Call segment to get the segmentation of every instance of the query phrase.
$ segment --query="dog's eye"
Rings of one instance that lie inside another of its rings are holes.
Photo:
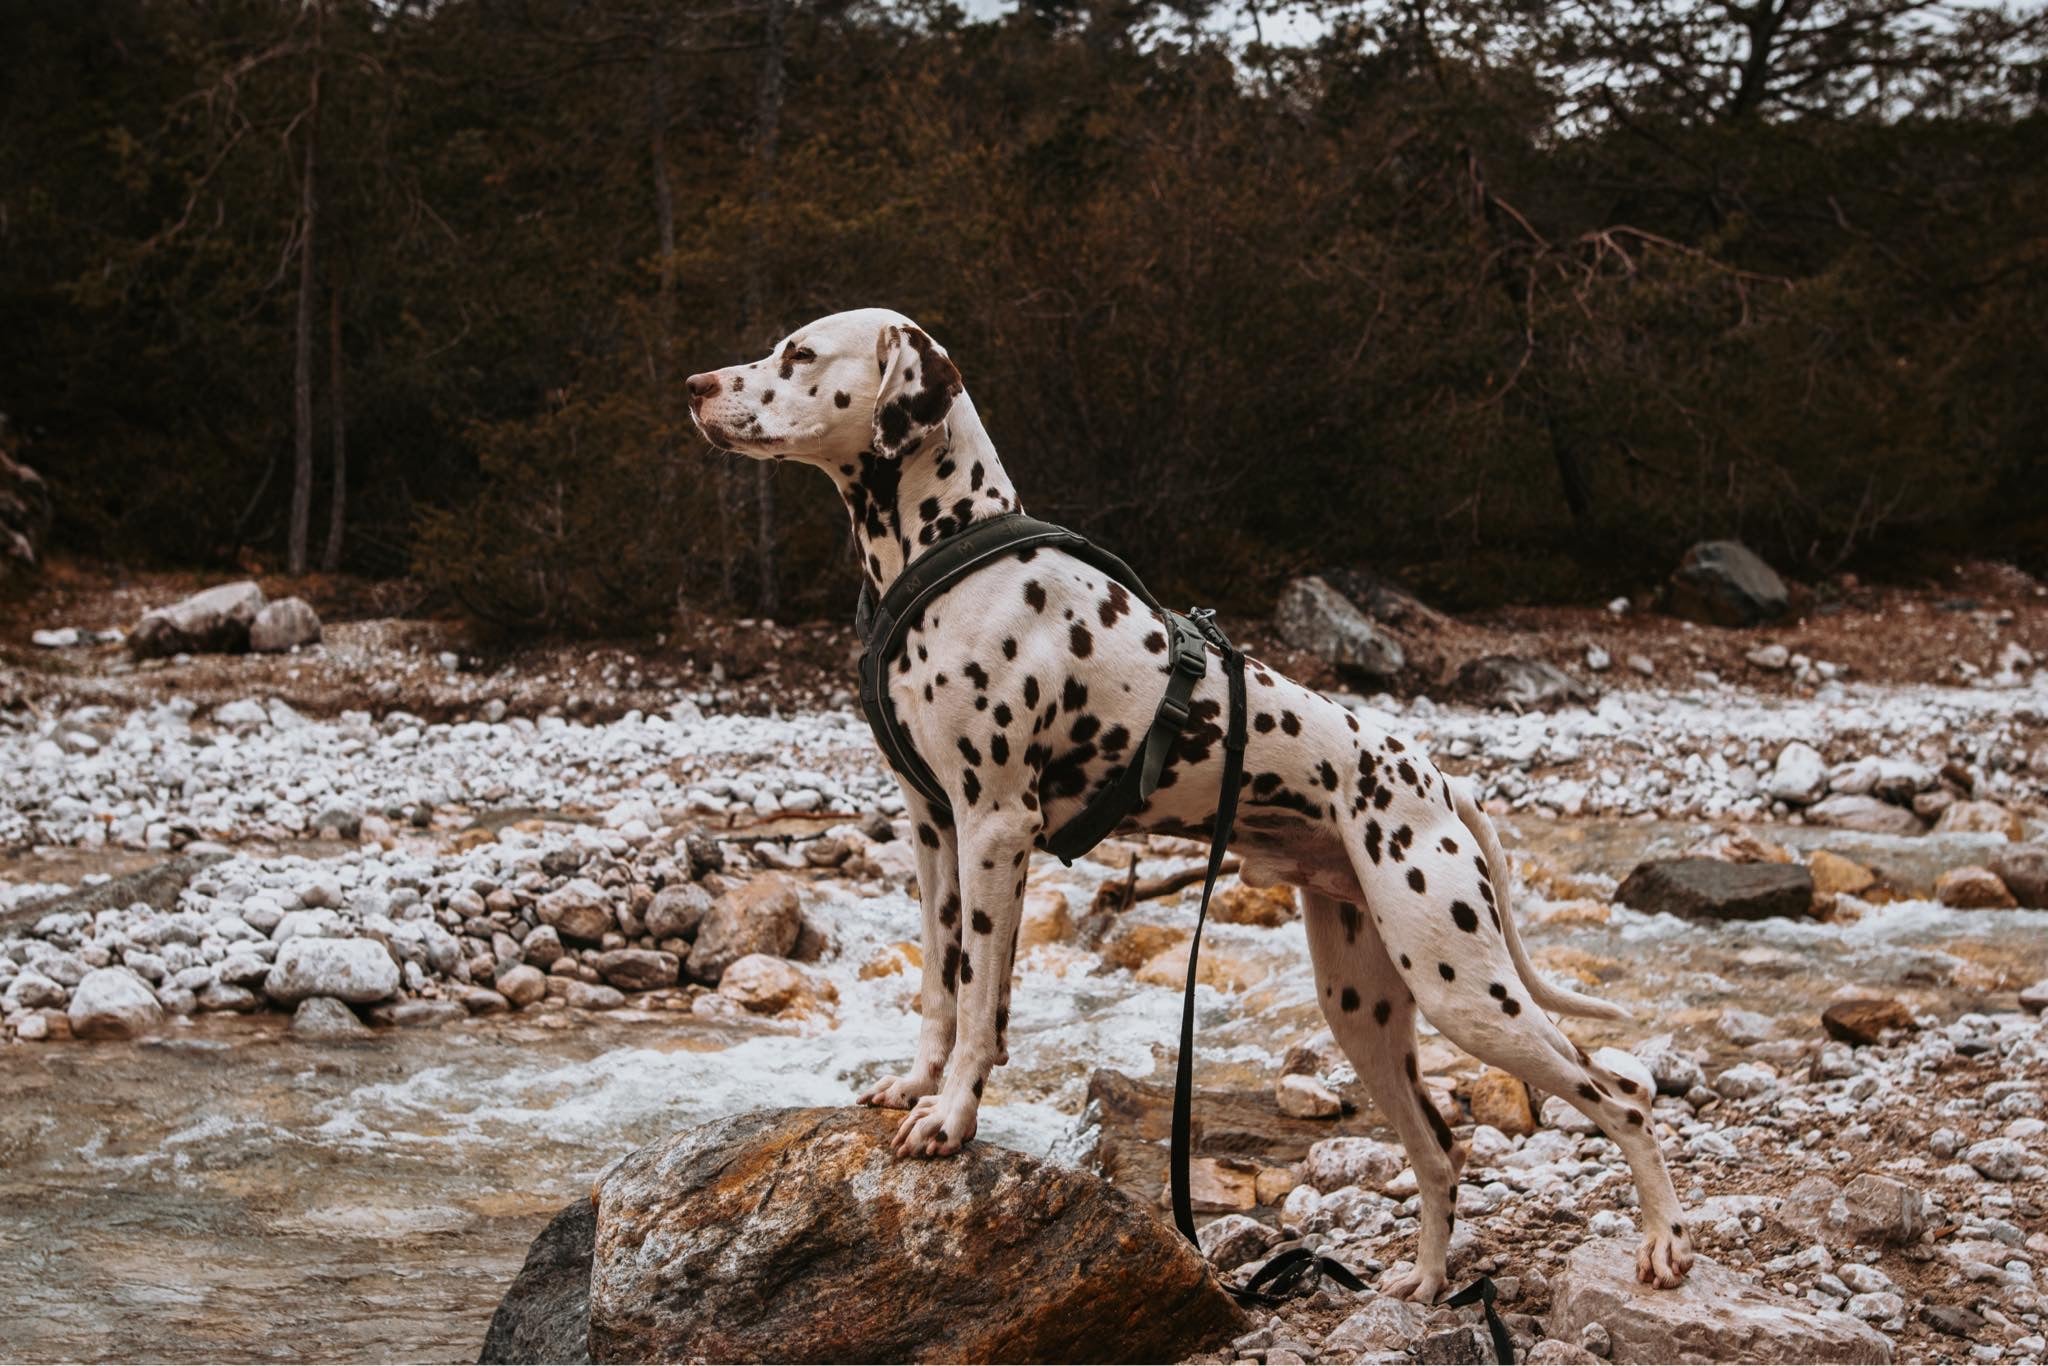
[[[816,360],[816,355],[814,351],[806,346],[795,350],[790,355],[790,359],[799,362],[810,362]]]

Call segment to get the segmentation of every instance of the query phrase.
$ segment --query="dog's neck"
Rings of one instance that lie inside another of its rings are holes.
[[[971,524],[1022,508],[969,397],[963,393],[955,399],[943,428],[908,457],[884,458],[867,451],[856,464],[842,465],[832,471],[848,510],[862,574],[877,596],[882,595],[907,566],[931,546]]]

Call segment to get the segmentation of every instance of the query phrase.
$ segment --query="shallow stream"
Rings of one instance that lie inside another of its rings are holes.
[[[725,1026],[678,1013],[478,1020],[351,1043],[311,1043],[286,1034],[282,1017],[199,1017],[150,1042],[0,1047],[0,1359],[196,1359],[473,1360],[492,1310],[540,1225],[618,1155],[676,1128],[750,1107],[841,1103],[864,1081],[907,1060],[915,1035],[910,976],[859,974],[886,945],[915,936],[916,912],[901,895],[864,900],[824,883],[809,912],[829,923],[840,950],[824,968],[840,991],[836,1027]],[[2016,988],[2043,975],[2048,912],[1958,912],[1907,899],[1846,925],[1777,922],[1710,927],[1616,910],[1608,924],[1526,921],[1538,959],[1592,975],[1597,993],[1638,1007],[1638,1022],[1580,1031],[1588,1041],[1625,1043],[1669,1028],[1732,1057],[1711,1023],[1730,1007],[1773,1017],[1787,1037],[1813,1038],[1820,1009],[1847,984],[1875,986],[1942,1014],[2010,1004]],[[1011,1063],[991,1086],[981,1137],[1040,1153],[1071,1124],[1093,1068],[1152,1074],[1177,1026],[1180,993],[1100,969],[1095,955],[1056,944],[1028,954],[1015,1000]],[[1242,993],[1202,993],[1202,1084],[1265,1086],[1286,1046],[1318,1025],[1301,929],[1217,925],[1206,942],[1253,980]],[[1577,876],[1615,878],[1641,857],[1678,852],[1708,831],[1694,823],[1515,820],[1508,843]],[[1882,868],[1899,887],[1922,887],[1982,838],[1963,836],[1891,841],[1826,832],[1825,844]],[[1065,889],[1078,914],[1107,868],[1041,864],[1039,880]],[[1769,838],[1813,845],[1823,832],[1767,827]],[[1442,1068],[1456,1062],[1442,1042],[1426,1050]]]

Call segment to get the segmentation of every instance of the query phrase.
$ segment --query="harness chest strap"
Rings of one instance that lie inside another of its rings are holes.
[[[1067,864],[1093,848],[1154,791],[1188,718],[1194,689],[1206,674],[1208,638],[1223,639],[1213,626],[1165,610],[1122,560],[1071,530],[1014,512],[980,521],[934,545],[901,573],[878,602],[864,586],[855,623],[864,645],[859,667],[860,697],[863,713],[890,763],[921,796],[938,808],[949,809],[952,799],[904,733],[887,692],[887,668],[929,603],[956,582],[1003,555],[1030,548],[1054,548],[1087,562],[1122,584],[1166,621],[1170,669],[1153,722],[1119,780],[1097,792],[1077,815],[1045,839],[1045,847]]]

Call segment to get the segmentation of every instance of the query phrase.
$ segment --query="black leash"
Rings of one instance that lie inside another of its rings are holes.
[[[1497,1289],[1490,1277],[1483,1276],[1445,1301],[1447,1307],[1457,1308],[1476,1303],[1481,1304],[1496,1360],[1504,1366],[1512,1366],[1516,1359],[1512,1339],[1502,1318],[1496,1308]]]
[[[1212,611],[1200,610],[1190,614],[1190,619],[1222,652],[1229,693],[1228,717],[1222,777],[1214,820],[1210,853],[1195,926],[1189,949],[1171,1129],[1170,1164],[1171,1198],[1175,1224],[1189,1242],[1200,1248],[1191,1210],[1190,1184],[1191,1114],[1195,1002],[1200,943],[1207,912],[1234,825],[1246,742],[1246,711],[1243,654],[1231,646],[1214,623]]]

